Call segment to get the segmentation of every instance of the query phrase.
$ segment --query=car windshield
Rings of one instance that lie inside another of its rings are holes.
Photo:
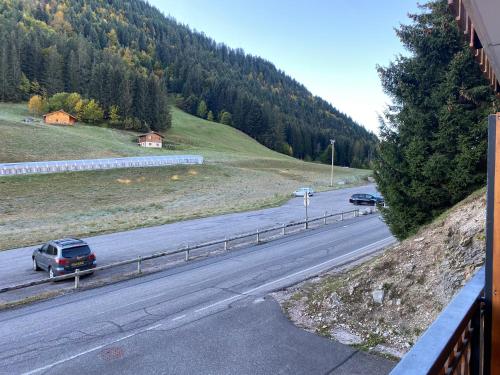
[[[79,256],[85,256],[90,254],[90,249],[88,245],[83,245],[81,246],[64,249],[62,251],[62,256],[65,258],[73,258]]]

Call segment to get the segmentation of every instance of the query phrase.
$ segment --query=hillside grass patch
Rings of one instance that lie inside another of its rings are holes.
[[[187,219],[276,206],[288,200],[292,191],[301,186],[312,186],[318,191],[330,189],[330,169],[328,165],[304,162],[270,150],[234,128],[194,117],[173,107],[172,112],[172,129],[165,133],[167,142],[175,144],[176,149],[147,149],[135,145],[136,133],[109,128],[83,125],[69,127],[45,125],[41,122],[23,123],[23,118],[30,116],[24,104],[4,104],[0,105],[0,137],[4,140],[0,152],[0,162],[8,162],[134,156],[142,155],[199,154],[205,157],[204,165],[106,170],[18,176],[0,177],[0,192],[3,199],[0,208],[0,249],[24,246],[63,236],[84,236],[156,225]],[[372,171],[335,167],[335,182],[343,181],[346,185],[335,185],[343,187],[365,183]]]

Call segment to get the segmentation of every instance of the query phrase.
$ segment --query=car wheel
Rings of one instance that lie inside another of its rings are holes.
[[[35,258],[33,258],[33,270],[35,271],[39,271],[40,269],[40,267],[39,267]]]
[[[49,278],[53,279],[55,277],[54,273],[51,266],[50,268],[49,266]]]

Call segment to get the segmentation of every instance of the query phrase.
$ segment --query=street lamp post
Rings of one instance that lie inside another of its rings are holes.
[[[330,140],[331,144],[331,179],[330,186],[333,187],[333,176],[334,158],[334,148],[335,140],[333,139]]]

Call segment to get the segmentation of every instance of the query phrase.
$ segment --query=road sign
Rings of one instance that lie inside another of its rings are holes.
[[[304,196],[304,206],[306,207],[310,205],[310,198],[308,194],[306,193]]]

